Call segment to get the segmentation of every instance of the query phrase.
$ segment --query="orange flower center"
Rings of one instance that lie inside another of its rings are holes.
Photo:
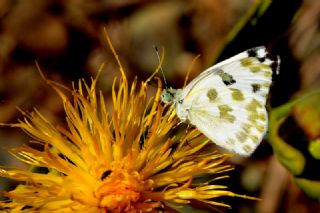
[[[111,211],[129,211],[134,208],[135,204],[139,203],[141,197],[141,193],[147,190],[147,191],[151,190],[152,182],[150,181],[146,181],[142,180],[138,172],[128,172],[122,169],[117,169],[119,170],[112,171],[108,176],[103,179],[101,184],[96,191],[96,195],[100,202],[99,207]]]

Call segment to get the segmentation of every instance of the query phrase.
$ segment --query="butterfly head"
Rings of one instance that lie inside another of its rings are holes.
[[[173,103],[175,98],[176,98],[177,90],[172,88],[173,87],[169,87],[165,89],[162,92],[160,97],[162,102],[166,104],[171,104]]]

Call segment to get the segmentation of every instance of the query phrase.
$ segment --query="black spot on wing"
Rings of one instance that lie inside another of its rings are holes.
[[[266,59],[266,57],[256,57],[260,63],[263,63]]]
[[[253,57],[255,58],[261,63],[265,62],[266,59],[269,58],[266,54],[264,55],[260,55],[259,56],[258,51],[264,48],[262,47],[254,47],[256,48],[252,48],[248,50],[247,51],[248,57]]]
[[[227,80],[223,80],[223,83],[227,86],[231,85],[237,82],[232,78],[233,79]]]
[[[255,93],[261,89],[261,86],[258,84],[251,84],[252,88],[252,91]]]
[[[254,48],[247,50],[248,57],[253,57],[257,59],[260,63],[262,63],[266,60],[267,56],[266,55],[262,56],[260,55],[259,57],[258,52],[259,50],[263,48],[261,47],[258,47]]]
[[[233,77],[233,76],[227,73],[223,73],[223,74],[219,76],[222,78],[223,83],[227,86],[231,85],[235,83],[236,83],[236,82]]]
[[[261,48],[255,47],[257,48],[252,48],[246,51],[248,55],[248,57],[257,57],[257,51]]]
[[[225,72],[221,69],[217,69],[216,72],[217,76],[218,74],[219,76],[222,80],[225,85],[228,86],[233,84],[236,83],[236,82],[233,77],[233,76]]]

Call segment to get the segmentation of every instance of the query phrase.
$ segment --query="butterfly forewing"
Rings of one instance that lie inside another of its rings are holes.
[[[267,114],[265,105],[271,82],[273,67],[277,67],[279,62],[268,58],[264,47],[258,47],[239,54],[212,67],[207,69],[187,85],[182,91],[176,105],[177,115],[183,120],[187,119],[190,123],[194,125],[210,139],[218,145],[223,147],[233,152],[246,156],[250,155],[254,151],[261,141],[267,129]]]

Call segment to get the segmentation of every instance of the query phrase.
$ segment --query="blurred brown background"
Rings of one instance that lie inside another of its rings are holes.
[[[260,30],[246,31],[248,24],[255,30],[254,19],[245,19],[255,7],[263,1],[253,0],[179,0],[175,1],[135,0],[93,0],[89,2],[84,0],[49,0],[45,1],[39,0],[0,0],[0,122],[5,123],[16,122],[21,116],[16,107],[28,111],[35,107],[54,123],[62,123],[64,118],[62,103],[56,94],[41,78],[35,66],[36,59],[47,77],[69,86],[80,78],[89,79],[96,74],[101,64],[107,63],[99,80],[99,87],[108,97],[114,77],[119,75],[117,65],[103,35],[103,27],[106,27],[130,81],[136,76],[140,79],[146,79],[155,69],[158,63],[153,45],[165,48],[165,56],[163,67],[167,80],[172,86],[179,87],[183,85],[186,70],[196,55],[201,55],[193,67],[191,79],[213,63],[216,59],[220,60],[251,47],[259,45],[273,46],[276,54],[280,54],[284,65],[279,76],[275,81],[275,87],[271,96],[275,97],[275,105],[285,102],[296,92],[318,87],[320,83],[320,36],[319,31],[320,1],[307,0],[303,1],[283,1],[267,14],[276,21],[270,24],[275,27],[268,29],[265,24],[262,28],[271,34]],[[237,166],[227,183],[233,192],[261,197],[263,201],[255,202],[235,198],[226,200],[234,207],[230,212],[288,212],[293,213],[320,212],[319,203],[307,197],[294,183],[290,175],[277,161],[272,154],[272,149],[265,141],[250,160],[234,156],[232,163]],[[12,147],[28,142],[29,138],[19,130],[5,127],[0,128],[0,142],[2,147]],[[2,149],[0,155],[0,165],[25,167]],[[7,189],[13,186],[6,180],[1,179],[1,188]],[[150,90],[155,89],[151,82]],[[282,1],[274,0],[274,4]],[[241,26],[241,20],[246,22]]]

